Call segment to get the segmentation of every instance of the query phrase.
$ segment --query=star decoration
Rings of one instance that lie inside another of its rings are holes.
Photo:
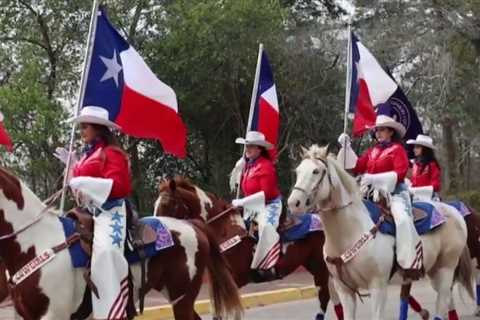
[[[120,224],[116,222],[110,225],[111,229],[112,227],[112,232],[118,234],[122,234],[122,227],[124,227]]]
[[[116,212],[114,213],[113,213],[112,217],[112,221],[118,221],[118,223],[121,223],[122,221],[122,216],[118,213],[120,212]]]
[[[275,215],[273,214],[269,214],[267,218],[268,223],[272,225],[275,225],[276,219]]]
[[[121,236],[115,233],[113,234],[110,235],[110,236],[112,239],[112,245],[116,245],[120,248],[121,247],[121,243],[122,239]]]
[[[112,58],[108,58],[101,56],[100,57],[100,58],[105,65],[107,69],[104,74],[100,80],[100,82],[102,82],[113,78],[117,88],[119,85],[118,80],[119,74],[122,69],[122,66],[118,63],[116,50],[115,49]]]

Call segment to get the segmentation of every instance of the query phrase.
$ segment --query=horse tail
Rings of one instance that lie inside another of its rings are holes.
[[[457,266],[455,272],[455,281],[460,283],[465,289],[473,300],[475,300],[475,296],[473,286],[472,284],[473,280],[473,271],[471,258],[470,253],[468,246],[465,246],[461,255]]]
[[[230,270],[230,267],[220,250],[213,233],[204,222],[196,220],[189,220],[193,224],[205,234],[208,240],[210,249],[210,260],[207,261],[207,268],[209,272],[209,277],[210,295],[214,308],[216,316],[224,317],[233,315],[235,319],[240,319],[243,313],[243,309],[238,289]]]

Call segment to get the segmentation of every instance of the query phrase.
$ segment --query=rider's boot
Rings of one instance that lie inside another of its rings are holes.
[[[256,283],[267,282],[280,279],[284,277],[280,275],[280,273],[275,269],[277,268],[273,267],[269,269],[251,269],[250,272],[250,277],[252,281],[252,282]]]

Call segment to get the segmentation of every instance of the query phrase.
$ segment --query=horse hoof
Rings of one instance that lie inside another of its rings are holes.
[[[317,314],[315,318],[315,320],[324,320],[325,318],[324,314],[318,313]]]
[[[428,320],[430,316],[429,311],[425,309],[422,309],[419,313],[420,317],[421,315],[422,320]]]
[[[475,317],[480,317],[480,307],[477,307],[477,309],[475,313],[474,314]]]

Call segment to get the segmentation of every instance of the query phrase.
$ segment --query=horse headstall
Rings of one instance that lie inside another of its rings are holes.
[[[328,179],[330,186],[333,186],[332,181],[332,179],[329,170],[328,160],[322,158],[316,157],[310,157],[310,156],[305,158],[303,159],[308,159],[313,161],[316,165],[318,168],[319,166],[319,162],[321,162],[325,167],[325,171],[324,169],[321,176],[315,185],[311,190],[310,192],[300,187],[294,186],[291,190],[296,190],[301,192],[305,194],[305,195],[309,201],[308,202],[314,201],[311,199],[317,192],[326,176]]]

